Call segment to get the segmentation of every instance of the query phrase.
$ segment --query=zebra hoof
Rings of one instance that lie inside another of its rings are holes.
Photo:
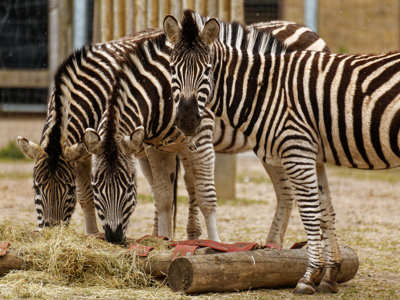
[[[305,294],[310,295],[315,293],[316,291],[315,286],[312,284],[307,283],[300,281],[299,281],[296,286],[296,287],[293,292],[296,294]]]
[[[337,293],[338,291],[338,286],[337,282],[322,280],[318,287],[318,291],[322,293]]]

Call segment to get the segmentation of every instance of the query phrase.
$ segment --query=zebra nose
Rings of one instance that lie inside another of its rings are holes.
[[[194,97],[187,99],[182,99],[179,103],[175,122],[178,128],[180,128],[186,135],[191,136],[195,134],[200,124],[201,120],[201,116],[199,111],[198,106]]]
[[[112,229],[110,225],[107,224],[103,226],[105,233],[106,240],[111,243],[115,244],[119,244],[123,243],[124,239],[124,235],[123,231],[122,226],[121,224],[118,225],[115,231],[113,230]]]

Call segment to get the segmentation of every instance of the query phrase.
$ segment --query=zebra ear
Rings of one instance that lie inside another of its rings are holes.
[[[129,136],[124,136],[124,137],[121,142],[122,143],[122,147],[125,153],[130,154],[134,154],[139,152],[142,150],[143,146],[144,135],[145,135],[143,126],[139,126],[139,127],[135,129],[133,133]]]
[[[163,24],[164,34],[165,32],[167,38],[174,46],[178,43],[181,38],[181,29],[179,24],[177,20],[171,15],[169,15],[164,18]]]
[[[79,159],[88,154],[88,151],[86,146],[85,143],[81,142],[79,143],[77,143],[71,146],[68,146],[64,149],[63,154],[64,158],[68,161],[74,161]]]
[[[87,150],[89,153],[97,155],[100,154],[101,146],[101,139],[99,135],[95,130],[91,128],[87,128],[85,131],[84,138],[84,145],[86,146]]]
[[[41,146],[23,137],[19,136],[17,138],[17,145],[18,147],[25,156],[31,159],[36,160],[41,154],[45,154],[45,152],[41,147]]]
[[[202,31],[200,35],[201,40],[207,45],[209,46],[217,39],[219,34],[220,26],[218,22],[215,18],[212,18],[206,22]]]

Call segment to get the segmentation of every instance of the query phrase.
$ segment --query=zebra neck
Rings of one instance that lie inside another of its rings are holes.
[[[235,128],[243,129],[245,131],[253,114],[257,115],[261,109],[266,109],[266,104],[262,105],[265,100],[273,99],[275,95],[269,94],[271,88],[279,89],[279,82],[271,82],[269,77],[272,69],[278,59],[270,55],[259,55],[236,49],[225,47],[220,47],[216,52],[214,70],[214,91],[212,99],[209,106],[216,116],[228,121]]]

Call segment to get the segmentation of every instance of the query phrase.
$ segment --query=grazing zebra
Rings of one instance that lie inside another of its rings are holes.
[[[92,166],[91,182],[93,190],[94,200],[98,215],[102,222],[107,241],[114,243],[120,243],[124,241],[125,234],[130,217],[136,205],[136,161],[133,156],[143,150],[144,130],[143,126],[130,127],[128,131],[120,125],[120,114],[118,110],[119,100],[122,91],[117,82],[114,87],[97,131],[92,128],[86,128],[82,143],[92,155]]]
[[[271,36],[262,41],[263,53],[255,54],[230,47],[218,40],[219,25],[217,20],[211,18],[200,32],[190,14],[185,14],[181,25],[170,15],[164,21],[164,28],[167,36],[174,46],[171,56],[172,87],[175,96],[183,92],[185,96],[177,101],[189,100],[199,111],[206,106],[245,135],[257,156],[262,162],[280,166],[288,180],[288,185],[298,205],[308,242],[308,265],[304,276],[298,281],[295,293],[314,293],[316,284],[323,274],[319,289],[326,292],[337,292],[337,275],[340,268],[341,258],[335,232],[335,215],[331,200],[321,186],[326,183],[325,173],[320,174],[324,162],[360,169],[384,169],[400,166],[400,56],[399,52],[377,55],[347,55],[308,51],[297,51],[286,53],[283,45]],[[189,132],[194,129],[189,126]]]

